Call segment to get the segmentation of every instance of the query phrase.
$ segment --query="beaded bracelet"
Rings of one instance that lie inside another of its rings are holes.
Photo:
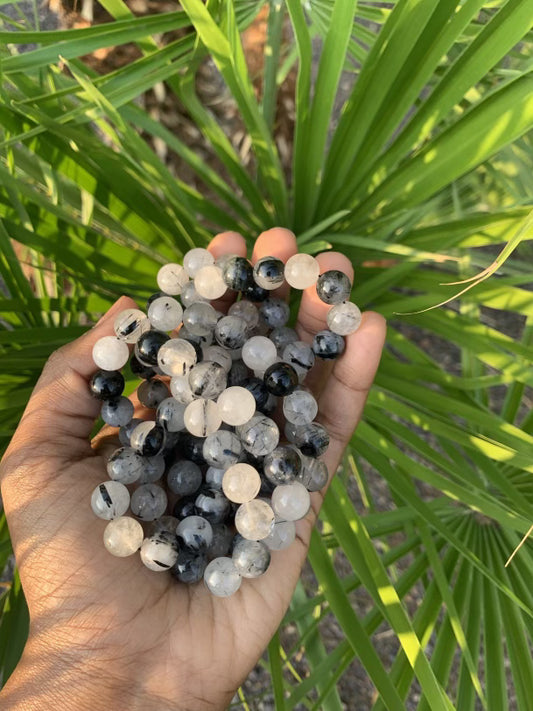
[[[93,347],[93,360],[98,369],[89,383],[92,394],[102,401],[101,419],[119,430],[121,445],[106,462],[109,479],[95,487],[90,502],[95,515],[107,521],[103,543],[110,553],[121,558],[139,552],[143,564],[152,571],[169,571],[179,582],[196,583],[203,578],[209,591],[224,598],[238,591],[243,578],[256,578],[268,569],[272,551],[287,548],[295,538],[295,522],[309,513],[311,492],[321,490],[328,481],[328,470],[321,458],[330,443],[326,429],[315,420],[319,405],[304,383],[317,358],[333,359],[344,353],[345,336],[359,329],[362,314],[356,305],[348,301],[351,288],[349,277],[337,269],[321,273],[317,260],[308,254],[296,254],[285,263],[274,257],[262,257],[253,266],[246,258],[226,254],[215,260],[208,250],[194,247],[184,257],[183,264],[165,264],[157,274],[158,291],[148,301],[146,314],[139,309],[126,309],[114,319],[115,336],[102,337]],[[270,294],[285,282],[295,289],[315,288],[319,298],[331,307],[327,314],[327,328],[316,334],[311,345],[299,339],[295,330],[287,325],[290,310],[286,302]],[[129,360],[132,373],[143,380],[136,393],[142,406],[156,412],[153,420],[135,419],[133,403],[122,395],[125,383],[121,370]],[[208,302],[222,297],[228,289],[239,293],[225,315]],[[146,534],[141,522],[149,524]]]

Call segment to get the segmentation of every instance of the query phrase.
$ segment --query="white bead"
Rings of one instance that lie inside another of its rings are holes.
[[[276,448],[279,442],[280,435],[278,426],[272,419],[261,414],[255,415],[243,425],[239,426],[236,432],[241,439],[244,448],[249,452],[255,456],[263,456],[268,454]]]
[[[301,253],[303,254],[296,254],[289,258],[285,265],[284,275],[286,280],[290,286],[302,290],[315,285],[320,273],[320,267],[316,259],[310,255]]]
[[[180,303],[175,299],[169,296],[163,296],[153,300],[148,309],[148,317],[153,328],[165,332],[171,331],[177,328],[182,321],[183,309]]]
[[[105,520],[110,520],[122,516],[127,510],[130,504],[130,495],[128,490],[125,485],[117,481],[111,480],[99,484],[93,491],[91,498],[91,507],[96,516]]]
[[[277,349],[274,343],[268,338],[264,336],[253,336],[244,343],[242,350],[242,360],[250,369],[264,371],[278,359]]]
[[[228,351],[220,346],[216,345],[210,345],[202,348],[203,355],[203,359],[207,361],[212,361],[217,363],[222,366],[228,374],[232,366],[232,357]]]
[[[274,523],[275,518],[274,511],[268,503],[259,499],[254,499],[246,503],[241,504],[237,510],[235,517],[235,525],[238,532],[245,538],[249,540],[261,540],[267,537],[271,533]]]
[[[222,480],[222,490],[227,498],[234,503],[242,504],[250,501],[256,497],[259,492],[261,485],[261,479],[259,474],[255,468],[248,464],[244,463],[237,463],[227,469]]]
[[[304,485],[299,482],[292,482],[291,484],[279,485],[273,490],[271,501],[272,508],[277,516],[281,519],[295,521],[304,517],[310,509],[310,495]]]
[[[298,426],[304,425],[313,422],[318,412],[318,405],[316,400],[312,394],[305,390],[296,390],[283,398],[283,412],[287,421]]]
[[[106,336],[99,339],[95,344],[92,351],[93,361],[98,368],[109,371],[119,370],[127,363],[129,356],[129,349],[127,344],[122,340],[115,336]]]
[[[245,388],[238,386],[230,386],[218,396],[217,403],[222,421],[230,425],[235,426],[243,425],[254,415],[256,407],[255,399],[250,391]]]
[[[207,249],[201,248],[193,248],[184,255],[183,262],[183,266],[189,277],[194,278],[200,269],[206,266],[213,265],[215,260],[212,254]]]
[[[207,587],[212,594],[219,597],[228,597],[235,593],[240,587],[242,579],[231,559],[226,557],[220,557],[212,560],[207,566],[204,573],[204,581]]]
[[[164,374],[172,376],[183,375],[187,374],[197,361],[197,356],[193,345],[184,339],[170,339],[160,347],[158,354],[158,366]]]
[[[222,271],[218,266],[203,266],[197,273],[194,279],[195,288],[198,294],[206,299],[213,300],[219,298],[225,294],[227,287],[223,279]]]
[[[184,418],[185,425],[188,431],[195,436],[204,437],[218,430],[222,422],[216,403],[213,401],[200,398],[190,403],[185,409]]]
[[[272,531],[263,541],[270,550],[282,550],[290,546],[294,540],[296,534],[294,521],[275,521]]]
[[[206,300],[198,294],[194,285],[194,281],[189,281],[184,287],[180,296],[181,302],[184,308],[188,307],[194,303],[201,302],[205,302]]]
[[[178,402],[186,405],[194,400],[194,396],[190,388],[188,375],[183,375],[173,376],[170,381],[170,389],[173,396]]]
[[[140,554],[141,560],[148,569],[155,572],[162,572],[168,570],[176,563],[178,556],[177,542],[174,541],[170,535],[160,534],[145,538],[141,546]]]
[[[145,313],[138,309],[126,309],[118,314],[114,321],[114,328],[116,336],[125,342],[131,344],[137,342],[141,335],[150,329],[150,322]]]
[[[174,263],[169,263],[160,268],[157,275],[157,283],[160,290],[169,295],[179,295],[184,287],[189,281],[189,277],[186,271],[181,265]]]
[[[158,406],[156,416],[156,420],[163,428],[169,432],[178,432],[184,430],[184,418],[185,404],[178,402],[174,397],[170,397],[163,400]]]
[[[327,314],[326,318],[329,329],[334,333],[344,336],[348,335],[354,332],[361,326],[362,316],[360,309],[353,303],[347,301],[333,306]]]
[[[105,528],[103,538],[105,548],[113,555],[120,557],[125,557],[133,554],[141,547],[144,535],[142,525],[132,518],[127,516],[123,516],[109,522]]]

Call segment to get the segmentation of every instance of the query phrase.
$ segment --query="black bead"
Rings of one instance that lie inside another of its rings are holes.
[[[169,340],[169,336],[164,332],[155,330],[151,330],[142,335],[137,342],[135,346],[135,355],[142,363],[149,366],[153,366],[157,365],[157,358],[159,350],[163,344]]]
[[[164,446],[165,442],[165,432],[162,427],[156,424],[147,434],[142,447],[140,454],[147,457],[155,456],[160,453]]]
[[[137,395],[140,403],[144,406],[150,409],[156,409],[163,400],[171,396],[170,392],[167,386],[163,381],[155,379],[144,380],[139,387],[137,391]]]
[[[256,408],[261,411],[266,405],[269,398],[269,393],[263,381],[255,377],[249,377],[249,378],[241,382],[241,386],[250,391],[254,397],[256,404]]]
[[[189,516],[198,515],[197,508],[196,510],[195,502],[197,495],[195,492],[195,494],[181,497],[174,505],[172,515],[177,518],[181,520]]]
[[[349,299],[351,288],[351,284],[349,279],[346,274],[338,270],[329,270],[320,275],[317,281],[316,290],[319,297],[322,301],[328,304],[337,304]]]
[[[132,374],[136,376],[144,379],[148,379],[153,377],[157,373],[154,369],[149,366],[145,365],[139,361],[137,357],[133,354],[130,359],[130,367]]]
[[[281,362],[276,362],[268,368],[265,372],[263,381],[268,392],[276,396],[286,396],[293,392],[299,383],[298,375],[295,369],[289,363]]]
[[[289,483],[295,480],[300,473],[302,465],[300,457],[294,448],[286,446],[280,446],[264,457],[263,467],[264,475],[271,484],[275,486]]]
[[[261,287],[255,283],[249,285],[244,289],[242,291],[243,297],[253,302],[262,302],[266,300],[269,296],[270,292],[262,287]]]
[[[177,561],[170,570],[171,575],[179,581],[184,583],[191,584],[198,582],[202,580],[207,563],[207,558],[205,552],[196,552],[185,549],[181,549],[178,554]]]
[[[182,432],[179,441],[180,450],[183,458],[191,460],[196,463],[202,465],[206,463],[203,453],[203,446],[205,438],[201,437],[197,437],[187,432]]]
[[[318,423],[314,422],[298,428],[296,443],[300,450],[305,455],[316,458],[325,453],[329,445],[329,435],[326,429]]]
[[[245,291],[249,285],[253,283],[253,268],[249,261],[243,257],[233,257],[228,260],[225,265],[223,271],[223,279],[226,285],[231,289],[237,291]]]
[[[122,395],[125,385],[124,377],[120,371],[112,371],[98,370],[92,375],[89,385],[90,391],[93,396],[100,400],[107,400],[114,399]]]
[[[207,487],[200,490],[195,501],[195,505],[199,515],[204,517],[211,523],[221,523],[225,521],[231,510],[230,502],[220,490]]]
[[[334,359],[341,355],[345,348],[345,341],[344,337],[331,331],[326,329],[317,333],[314,337],[312,345],[312,348],[315,355],[323,359]]]

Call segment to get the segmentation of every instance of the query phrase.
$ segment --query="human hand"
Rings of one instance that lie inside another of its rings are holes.
[[[90,352],[97,339],[113,333],[113,316],[135,303],[123,296],[90,332],[51,355],[0,466],[2,495],[18,566],[30,613],[30,635],[21,661],[0,696],[5,708],[28,711],[57,708],[81,711],[140,709],[144,711],[224,709],[261,655],[287,610],[307,552],[311,534],[325,491],[311,494],[312,510],[296,524],[297,538],[287,550],[273,552],[270,568],[260,579],[246,580],[236,594],[228,598],[215,598],[202,583],[190,586],[176,583],[169,575],[157,575],[145,568],[137,555],[117,560],[104,549],[102,535],[106,522],[95,518],[89,503],[93,488],[107,478],[104,447],[92,447],[88,438],[101,405],[89,395],[88,381],[95,369]],[[385,334],[385,320],[377,313],[365,312],[359,330],[346,338],[346,351],[333,365],[327,361],[315,365],[307,382],[319,401],[319,419],[330,432],[330,445],[323,458],[332,477],[360,417],[379,362]],[[314,333],[324,328],[328,308],[311,288],[304,292],[296,328],[302,340],[310,341]],[[277,227],[261,234],[255,244],[252,261],[270,254],[285,261],[298,251],[293,233]],[[246,256],[245,240],[234,232],[217,235],[208,247],[216,257],[225,252]],[[317,256],[322,271],[338,269],[353,277],[351,264],[343,254],[327,253]],[[98,440],[105,443],[110,428],[105,428]]]

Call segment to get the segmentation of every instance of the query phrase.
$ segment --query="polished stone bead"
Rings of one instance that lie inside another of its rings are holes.
[[[182,305],[175,299],[170,296],[161,296],[153,301],[148,308],[148,317],[153,328],[160,331],[167,332],[178,328],[182,321],[183,311]]]
[[[195,503],[197,496],[197,492],[195,494],[183,497],[182,497],[174,504],[172,512],[173,516],[181,520],[189,516],[197,515],[198,513],[196,508]]]
[[[206,485],[210,488],[214,488],[222,491],[222,480],[226,469],[209,466],[206,472],[205,477],[205,481]]]
[[[132,484],[138,480],[143,470],[144,463],[142,457],[130,447],[121,447],[113,452],[107,462],[107,472],[111,480],[117,481],[125,485]]]
[[[218,344],[228,349],[235,349],[242,348],[247,338],[248,327],[246,322],[243,318],[236,316],[225,316],[217,322],[214,332],[215,338]]]
[[[166,493],[162,487],[153,483],[140,485],[131,496],[131,510],[133,514],[142,520],[147,521],[153,521],[164,515],[166,511],[168,502]]]
[[[148,536],[154,536],[164,531],[175,534],[179,521],[176,517],[169,515],[165,515],[157,519],[147,525]]]
[[[244,319],[246,322],[250,331],[258,325],[259,319],[259,312],[256,306],[251,302],[247,300],[241,300],[233,303],[228,310],[228,315],[233,315]]]
[[[189,277],[193,279],[201,268],[215,264],[214,263],[214,257],[206,248],[193,248],[184,255],[183,262],[183,266]]]
[[[214,401],[201,398],[187,405],[184,415],[185,426],[190,433],[198,437],[204,437],[217,431],[222,423],[218,408]]]
[[[329,445],[329,435],[326,429],[320,423],[314,422],[297,428],[296,427],[295,439],[295,443],[299,448],[303,454],[314,457],[318,457],[325,453]]]
[[[292,447],[286,446],[278,446],[272,452],[265,456],[263,463],[263,472],[268,481],[275,486],[292,482],[297,478],[300,473],[302,465],[301,459],[297,452]]]
[[[263,456],[273,451],[278,445],[280,436],[278,427],[274,421],[268,417],[260,414],[254,416],[245,424],[237,428],[237,433],[241,438],[244,448],[254,456]]]
[[[248,464],[244,463],[236,463],[228,468],[224,475],[222,483],[222,489],[225,495],[230,501],[240,504],[250,501],[256,497],[259,492],[261,485],[261,480],[259,474],[255,468]]]
[[[184,414],[186,406],[172,397],[169,397],[162,401],[157,408],[156,421],[165,431],[173,433],[181,431],[185,428],[184,419]]]
[[[282,353],[286,346],[291,343],[298,341],[298,334],[293,328],[286,326],[281,326],[272,330],[269,337],[275,345],[279,353]]]
[[[169,489],[175,494],[182,496],[191,495],[198,491],[202,484],[203,478],[201,470],[198,464],[186,459],[182,459],[171,465],[167,473],[167,484]]]
[[[122,516],[109,522],[104,531],[103,537],[104,545],[108,552],[118,557],[126,557],[137,552],[142,544],[144,533],[141,524],[129,516]]]
[[[207,559],[204,552],[196,552],[185,549],[181,549],[178,554],[178,558],[175,564],[171,569],[171,575],[179,581],[188,584],[193,584],[202,580],[207,563]]]
[[[315,355],[323,359],[334,359],[341,355],[345,348],[345,340],[343,336],[336,334],[329,330],[324,330],[319,332],[314,336],[312,348]]]
[[[308,373],[315,363],[315,355],[310,345],[302,341],[294,341],[286,346],[283,351],[282,356],[284,361],[290,363],[294,368],[298,374],[300,382],[304,380]]]
[[[329,329],[334,333],[342,336],[346,336],[354,332],[361,326],[362,316],[360,309],[353,303],[346,301],[332,307],[328,313],[326,318]]]
[[[170,390],[172,395],[177,401],[179,403],[187,405],[195,399],[189,384],[188,374],[183,376],[173,376],[170,381]]]
[[[240,539],[234,546],[232,554],[232,559],[235,566],[240,575],[245,578],[256,578],[265,573],[269,566],[271,558],[270,551],[263,541],[255,541]]]
[[[224,494],[216,489],[205,487],[198,494],[195,500],[195,506],[197,514],[204,517],[211,523],[220,523],[224,522],[230,512],[231,507],[229,501]]]
[[[143,363],[134,355],[131,355],[129,365],[130,365],[130,369],[133,375],[139,378],[146,379],[150,379],[156,375],[156,370],[150,366],[148,366]]]
[[[316,290],[319,297],[324,303],[331,304],[338,304],[349,299],[351,288],[351,283],[346,274],[338,270],[329,270],[320,275],[316,284]]]
[[[218,320],[217,312],[212,305],[206,302],[197,302],[186,308],[183,314],[183,324],[192,335],[199,336],[207,336],[212,332]]]
[[[268,298],[270,293],[268,290],[261,287],[254,282],[248,285],[242,292],[243,297],[252,302],[256,302],[258,303],[262,302]]]
[[[114,323],[114,327],[115,335],[126,343],[132,344],[136,342],[142,334],[150,330],[151,326],[149,319],[144,312],[138,309],[126,309],[118,314],[115,318]]]
[[[181,303],[185,309],[190,306],[194,303],[200,302],[204,302],[208,301],[198,293],[195,286],[194,282],[190,280],[184,287],[180,296]]]
[[[104,336],[98,340],[93,347],[92,352],[93,361],[97,367],[103,370],[110,371],[120,370],[127,362],[129,358],[129,349],[127,343],[115,336]]]
[[[159,348],[158,359],[158,365],[164,374],[171,376],[186,375],[197,362],[197,354],[195,348],[188,340],[177,338],[169,341]]]
[[[102,406],[100,415],[105,423],[113,427],[119,427],[127,424],[132,419],[134,412],[134,407],[132,402],[126,397],[121,397],[111,400],[105,401]]]
[[[205,440],[205,438],[201,436],[196,436],[186,431],[180,433],[180,440],[179,444],[181,453],[183,457],[201,465],[206,464],[203,454],[203,447]]]
[[[248,368],[242,360],[233,360],[232,363],[231,369],[228,374],[228,380],[227,382],[228,386],[241,386],[245,380],[247,380],[250,376],[250,372]]]
[[[205,460],[210,466],[225,469],[238,462],[241,457],[243,450],[239,437],[231,431],[223,430],[219,430],[206,437],[203,446],[203,455]]]
[[[201,516],[194,515],[185,518],[180,521],[177,527],[176,531],[179,543],[184,547],[193,551],[202,551],[207,549],[211,544],[213,540],[213,530],[211,524],[206,519]]]
[[[101,483],[93,490],[91,498],[91,507],[96,516],[105,520],[110,520],[121,516],[127,511],[130,504],[130,495],[128,489],[120,482],[111,480]]]
[[[112,371],[98,370],[92,375],[89,385],[92,396],[100,400],[110,400],[118,398],[122,395],[125,385],[124,376],[118,371]]]
[[[270,298],[259,305],[259,309],[260,315],[270,328],[278,328],[284,326],[288,321],[290,314],[290,309],[288,304],[281,299],[274,298]]]
[[[285,278],[287,282],[291,287],[302,290],[315,285],[319,276],[320,268],[318,261],[310,255],[302,253],[294,255],[288,259],[285,265]]]
[[[253,277],[256,284],[261,287],[269,291],[273,290],[281,286],[284,281],[284,263],[279,259],[275,257],[271,257],[267,256],[260,259],[255,263],[253,270]]]
[[[120,443],[124,446],[130,446],[130,442],[131,434],[137,425],[144,421],[139,418],[134,418],[129,421],[127,425],[120,427],[119,432],[119,437]]]
[[[238,532],[247,540],[261,540],[267,537],[271,533],[275,518],[274,511],[268,503],[259,499],[255,499],[240,505],[235,515],[235,525]]]
[[[177,339],[183,340],[189,342],[195,349],[197,357],[197,362],[201,362],[203,358],[203,348],[212,344],[213,340],[213,334],[211,333],[206,336],[197,336],[189,332],[188,329],[183,326],[177,334]]]
[[[309,492],[319,491],[325,487],[328,481],[329,475],[326,464],[322,460],[303,455],[302,459],[303,463],[302,469],[298,479],[306,488]]]
[[[178,546],[176,534],[166,531],[162,531],[149,537],[145,538],[141,546],[140,553],[141,560],[148,569],[155,572],[162,572],[170,569],[176,563],[178,556]]]
[[[148,379],[139,385],[137,392],[137,397],[142,405],[149,409],[157,409],[161,402],[162,402],[170,396],[168,386],[163,381],[156,379]]]
[[[226,557],[220,557],[212,560],[207,566],[204,573],[204,580],[205,584],[211,593],[218,597],[228,597],[238,591],[242,581],[242,577],[237,571],[231,559]]]
[[[250,419],[255,414],[256,406],[255,398],[249,390],[240,386],[230,386],[218,396],[217,403],[222,421],[232,426],[237,426],[242,425]]]
[[[283,413],[287,421],[292,423],[297,426],[305,425],[311,423],[315,418],[318,412],[318,404],[315,398],[309,391],[302,389],[297,389],[283,399]]]
[[[164,332],[152,330],[142,335],[136,343],[135,346],[135,356],[144,365],[152,367],[158,365],[158,353],[162,346],[169,341],[169,336]]]
[[[157,275],[157,283],[159,288],[164,294],[171,295],[179,295],[182,291],[183,287],[188,283],[189,277],[183,266],[173,263],[169,263],[160,268]]]
[[[272,493],[271,502],[272,509],[281,520],[288,520],[295,521],[304,517],[310,509],[310,495],[304,485],[297,481],[291,483],[277,486]]]
[[[235,291],[244,291],[253,281],[253,268],[249,261],[244,257],[234,256],[225,261],[223,265],[217,265],[222,268],[224,281],[227,287]]]
[[[225,389],[227,381],[227,375],[225,370],[220,364],[213,361],[203,361],[192,368],[189,374],[189,385],[194,396],[209,399],[217,398]]]
[[[276,396],[286,396],[293,392],[299,383],[297,371],[289,363],[283,362],[277,362],[268,367],[265,372],[263,379],[267,390],[272,394]]]
[[[217,524],[212,524],[213,534],[213,540],[207,551],[207,555],[209,559],[227,555],[230,551],[233,538],[233,533],[226,524],[221,523]]]
[[[217,363],[223,367],[226,373],[229,373],[232,367],[233,363],[232,357],[228,351],[219,345],[210,345],[202,349],[204,361],[212,361]]]
[[[142,457],[143,463],[143,468],[138,481],[139,484],[154,483],[159,480],[160,480],[164,473],[166,468],[165,460],[163,454],[150,457]]]
[[[217,266],[214,265],[210,266],[206,266],[199,270],[194,278],[194,282],[197,293],[207,299],[212,300],[218,299],[225,294],[227,287],[223,279],[222,270]]]
[[[254,370],[265,370],[273,363],[277,360],[278,356],[276,347],[272,340],[264,336],[253,336],[244,343],[242,350],[242,359],[246,366]]]
[[[151,421],[142,421],[133,430],[130,437],[130,446],[141,455],[149,457],[155,456],[163,450],[165,442],[165,433],[162,427]]]
[[[291,545],[295,539],[296,534],[294,521],[275,521],[271,533],[263,541],[270,550],[281,550],[285,549]]]
[[[215,264],[221,268],[223,270],[228,262],[239,255],[238,255],[234,253],[224,253],[226,254],[222,254],[215,258]]]

